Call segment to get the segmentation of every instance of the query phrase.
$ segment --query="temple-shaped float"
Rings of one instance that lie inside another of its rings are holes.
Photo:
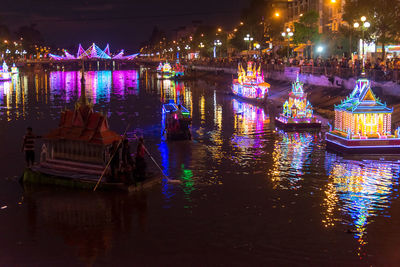
[[[157,72],[164,75],[171,75],[172,73],[172,67],[170,63],[167,62],[163,63],[161,61],[157,68]]]
[[[356,85],[350,96],[345,99],[341,104],[335,106],[335,116],[334,129],[326,134],[327,147],[346,153],[366,153],[371,154],[396,153],[400,153],[400,146],[399,129],[396,130],[394,136],[391,132],[391,117],[393,109],[388,107],[377,98],[371,89],[370,81],[364,78],[357,80]]]
[[[14,62],[13,65],[11,68],[11,73],[14,74],[18,74],[19,72],[18,66],[17,68]]]
[[[184,75],[185,70],[183,65],[181,65],[179,61],[178,59],[176,63],[173,67],[169,62],[163,63],[161,61],[157,68],[157,72],[162,75],[162,78],[169,79],[178,79],[183,77]]]
[[[307,94],[303,90],[303,84],[299,80],[299,75],[297,75],[296,81],[292,83],[292,89],[289,95],[289,99],[284,102],[283,109],[283,113],[279,117],[275,118],[275,124],[279,127],[287,129],[314,128],[321,128],[321,122],[317,120],[313,113],[313,108],[307,99]]]
[[[1,67],[0,72],[0,82],[3,81],[7,81],[11,80],[11,72],[9,71],[9,67],[7,65],[5,61],[4,61]]]
[[[253,100],[265,102],[268,95],[268,90],[270,85],[264,81],[264,76],[261,70],[261,63],[257,69],[257,64],[251,61],[247,62],[247,70],[246,72],[241,64],[238,65],[238,78],[233,80],[232,93],[237,96],[241,97],[245,99]]]

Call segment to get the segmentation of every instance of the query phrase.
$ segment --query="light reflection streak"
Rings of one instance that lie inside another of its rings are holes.
[[[317,135],[306,132],[302,133],[278,131],[279,137],[276,141],[274,150],[272,156],[274,162],[272,172],[272,181],[276,189],[278,187],[286,189],[298,189],[301,185],[298,183],[303,179],[304,171],[303,169],[306,162],[310,160],[310,156],[313,150],[313,143],[316,143]],[[307,166],[311,166],[310,162]]]
[[[234,146],[241,149],[254,148],[262,148],[262,141],[261,134],[265,133],[266,130],[269,125],[270,121],[269,114],[265,113],[264,109],[248,103],[240,101],[236,99],[232,99],[232,103],[234,116],[234,124],[235,134],[233,134],[231,141]]]
[[[391,205],[391,199],[399,197],[397,192],[395,196],[393,187],[398,185],[398,181],[400,169],[398,163],[380,160],[366,160],[362,161],[343,159],[342,157],[327,152],[325,167],[329,178],[329,182],[325,189],[325,198],[323,204],[326,210],[325,215],[322,221],[326,227],[330,227],[334,226],[336,222],[340,221],[340,217],[338,213],[342,213],[350,217],[350,221],[342,222],[355,229],[350,229],[359,243],[359,247],[358,256],[362,257],[366,256],[362,249],[366,244],[367,225],[373,221],[372,218],[382,213],[386,213],[387,208]]]

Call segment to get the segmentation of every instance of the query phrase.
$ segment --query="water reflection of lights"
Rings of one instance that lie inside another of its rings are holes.
[[[115,95],[123,98],[126,94],[137,94],[139,89],[138,76],[138,72],[134,70],[129,70],[127,71],[89,71],[85,72],[85,86],[87,95],[88,95],[93,103],[97,103],[100,101],[110,102],[111,89]],[[80,93],[80,87],[81,73],[78,71],[71,71],[67,72],[59,71],[50,72],[50,89],[52,97],[57,96],[57,95],[67,102],[78,97]]]
[[[301,186],[297,183],[303,179],[304,171],[304,165],[311,166],[311,160],[310,156],[313,150],[313,143],[316,143],[317,135],[306,132],[302,133],[290,133],[281,131],[279,132],[279,137],[275,144],[275,148],[272,156],[274,163],[272,173],[272,180],[275,187],[279,187],[287,189],[297,189]]]
[[[192,97],[190,88],[186,86],[183,82],[177,82],[170,80],[158,80],[160,81],[156,81],[162,86],[159,86],[160,90],[161,100],[162,103],[165,103],[172,99],[175,101],[173,102],[180,104],[184,106],[189,110],[191,116],[192,114]]]
[[[341,212],[350,217],[350,221],[345,221],[344,223],[354,227],[355,238],[357,238],[360,245],[358,253],[361,258],[365,255],[361,250],[366,243],[366,229],[368,224],[372,222],[371,218],[385,212],[390,205],[391,199],[398,197],[394,195],[393,187],[398,184],[398,180],[400,171],[399,165],[392,162],[377,160],[367,160],[361,161],[344,159],[334,154],[326,153],[326,161],[325,165],[327,173],[329,176],[329,182],[325,189],[325,194],[324,205],[326,209],[325,213],[325,217],[322,221],[326,227],[330,227],[340,220],[336,212]]]
[[[232,135],[232,142],[236,147],[243,148],[261,148],[262,146],[261,139],[259,135],[255,135],[250,137],[247,135],[252,134],[261,134],[265,132],[266,128],[270,122],[269,114],[266,114],[263,108],[244,102],[238,100],[234,98],[232,101],[234,117],[234,126],[236,134]]]
[[[191,196],[190,198],[191,193],[195,190],[192,170],[188,169],[186,169],[184,164],[181,164],[181,174],[182,188],[185,195],[185,199],[189,202],[191,202]],[[187,205],[183,206],[186,208],[191,208],[191,206]]]

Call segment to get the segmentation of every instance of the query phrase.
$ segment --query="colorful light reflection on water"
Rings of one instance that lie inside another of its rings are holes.
[[[313,151],[313,147],[318,141],[318,134],[316,133],[300,132],[302,133],[294,132],[290,132],[278,131],[279,139],[276,140],[274,150],[272,156],[274,163],[272,174],[272,180],[275,187],[286,189],[297,189],[301,186],[300,181],[302,181],[305,173],[303,166],[306,164],[309,168],[311,165],[311,155]]]
[[[23,73],[8,83],[0,83],[0,122],[3,128],[0,134],[4,179],[0,179],[0,204],[9,206],[0,212],[3,226],[0,230],[0,266],[6,255],[31,255],[33,264],[37,262],[41,251],[77,251],[78,255],[65,255],[75,265],[83,258],[83,262],[115,264],[115,259],[122,259],[134,251],[138,265],[161,265],[167,261],[155,262],[154,248],[169,248],[172,255],[189,259],[189,264],[208,265],[196,251],[204,251],[214,257],[216,252],[226,263],[234,260],[240,265],[275,265],[283,256],[291,262],[310,262],[303,256],[318,260],[308,265],[323,265],[326,259],[337,259],[353,265],[363,264],[353,251],[362,256],[365,248],[379,256],[377,245],[366,238],[374,234],[382,242],[387,241],[388,235],[400,240],[395,220],[375,220],[382,217],[391,215],[398,200],[398,186],[399,170],[397,162],[377,160],[362,161],[345,159],[325,152],[325,146],[319,134],[275,131],[268,110],[233,98],[218,91],[215,86],[195,81],[183,82],[160,80],[144,71],[139,80],[138,71],[86,72],[86,90],[97,111],[107,111],[111,128],[123,133],[127,121],[131,121],[136,133],[144,134],[147,147],[168,177],[183,181],[179,185],[165,182],[160,186],[147,191],[141,197],[87,192],[75,192],[47,189],[22,191],[20,185],[9,177],[19,177],[23,168],[23,155],[19,152],[21,136],[29,122],[39,135],[56,126],[62,107],[73,107],[80,92],[80,72]],[[171,98],[189,108],[193,119],[193,142],[165,142],[161,137],[161,104]],[[156,166],[148,159],[149,170],[156,171]],[[379,236],[389,224],[391,232]],[[15,245],[16,235],[23,245]],[[22,229],[17,234],[7,229]],[[174,261],[163,254],[162,258],[170,262]],[[137,144],[133,140],[132,153]],[[91,239],[93,233],[100,238]],[[71,197],[77,201],[68,202]],[[344,233],[348,229],[355,232]]]
[[[398,198],[398,193],[393,188],[398,186],[398,180],[400,172],[400,166],[398,163],[381,160],[349,160],[327,152],[326,155],[326,169],[329,176],[329,182],[326,186],[325,192],[326,196],[324,203],[326,210],[323,222],[326,227],[334,226],[338,222],[344,223],[354,227],[354,235],[358,240],[360,247],[359,256],[364,256],[362,254],[361,247],[367,245],[366,237],[368,224],[372,223],[375,216],[381,215],[386,216],[385,212],[390,205],[392,200]],[[344,221],[338,213],[349,216],[349,221]]]

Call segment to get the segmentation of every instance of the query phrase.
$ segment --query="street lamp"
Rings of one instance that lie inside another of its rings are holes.
[[[289,61],[290,45],[290,39],[294,34],[289,27],[288,29],[287,27],[286,32],[282,32],[281,34],[283,38],[287,38],[288,43],[287,56],[287,57]]]
[[[244,37],[244,41],[249,42],[249,50],[248,48],[249,52],[251,48],[251,42],[253,41],[253,37],[250,36],[250,34],[248,34]]]
[[[216,50],[217,46],[221,46],[222,44],[222,42],[218,39],[219,40],[215,40],[214,43],[214,59],[216,56]]]
[[[365,59],[364,61],[365,56],[364,45],[365,47],[364,40],[364,35],[366,30],[371,26],[369,22],[365,20],[367,20],[365,16],[362,16],[361,19],[362,24],[361,26],[359,22],[356,22],[352,25],[357,29],[361,27],[362,35],[362,53],[363,65],[363,69],[365,66]]]

